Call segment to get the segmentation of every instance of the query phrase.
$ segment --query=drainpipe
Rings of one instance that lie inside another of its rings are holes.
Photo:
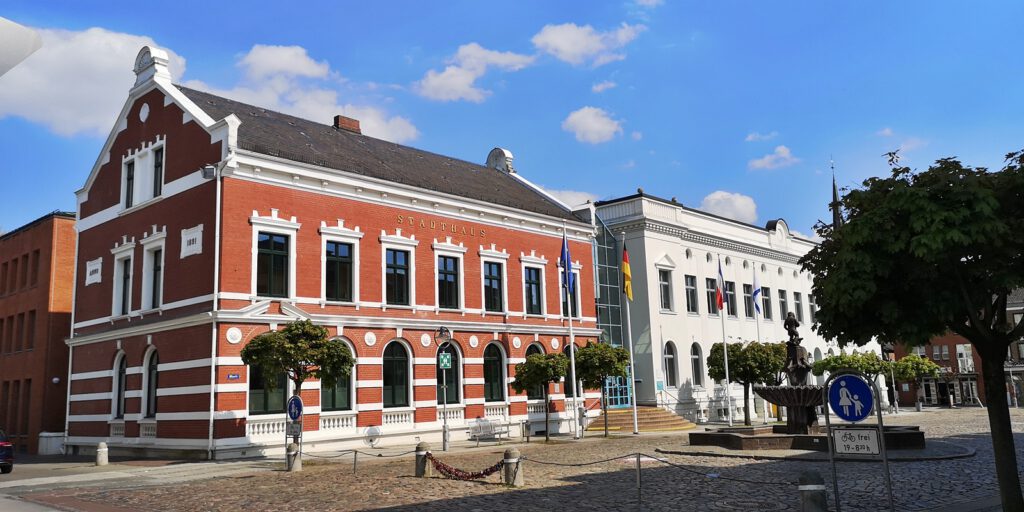
[[[216,188],[215,213],[214,246],[213,306],[210,314],[213,319],[211,331],[209,409],[208,441],[207,460],[213,460],[215,399],[217,357],[217,349],[218,331],[217,314],[219,303],[219,275],[221,240],[221,225],[222,179],[221,172],[226,161],[222,161],[216,168],[215,172]]]
[[[65,424],[62,450],[67,456],[66,449],[68,441],[70,407],[71,385],[73,354],[74,347],[69,342],[74,339],[75,329],[75,318],[76,308],[78,259],[79,255],[79,242],[78,219],[81,213],[81,203],[79,200],[76,213],[75,232],[75,246],[73,266],[72,297],[69,334],[69,338],[65,342],[69,347],[67,375],[65,405]],[[55,271],[54,261],[56,257],[56,251],[54,248],[51,252],[51,289]]]

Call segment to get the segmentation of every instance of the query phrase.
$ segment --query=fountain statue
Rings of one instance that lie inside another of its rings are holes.
[[[754,391],[767,401],[776,405],[787,407],[787,423],[784,433],[793,434],[812,434],[818,432],[818,420],[815,408],[822,404],[822,386],[808,384],[808,376],[811,371],[807,350],[800,345],[802,340],[797,330],[800,324],[792,312],[789,312],[784,324],[789,337],[787,343],[787,359],[783,370],[787,377],[787,386],[755,386]]]

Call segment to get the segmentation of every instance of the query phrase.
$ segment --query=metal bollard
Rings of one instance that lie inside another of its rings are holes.
[[[103,466],[108,465],[108,447],[105,442],[101,442],[97,446],[96,453],[96,457],[95,466]]]
[[[800,474],[798,482],[798,487],[800,494],[800,512],[828,512],[826,488],[824,484],[824,480],[818,472],[812,471],[806,471]]]
[[[427,458],[427,455],[430,451],[430,444],[426,442],[421,442],[417,444],[415,454],[415,477],[428,478],[433,476],[433,467]]]
[[[503,460],[503,482],[507,485],[513,487],[520,487],[525,486],[523,466],[521,459],[521,454],[519,450],[515,448],[510,448],[505,450]]]
[[[300,472],[302,469],[302,464],[299,446],[297,443],[291,443],[287,445],[286,454],[287,471],[292,472]]]

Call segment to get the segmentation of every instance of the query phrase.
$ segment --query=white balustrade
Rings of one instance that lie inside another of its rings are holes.
[[[448,406],[447,409],[440,407],[437,408],[437,421],[444,421],[446,417],[449,424],[456,423],[464,423],[465,419],[464,410],[461,406],[458,407]]]
[[[145,438],[155,438],[157,435],[157,424],[153,422],[147,423],[140,423],[140,437]]]
[[[527,403],[527,413],[530,415],[543,415],[545,412],[545,403]]]
[[[326,431],[349,430],[354,430],[356,426],[356,417],[354,413],[350,415],[326,416],[320,416],[320,431]]]
[[[246,423],[246,435],[250,437],[278,436],[283,437],[285,433],[287,421],[285,418],[265,419],[261,419],[257,417],[248,417]]]
[[[414,422],[414,411],[384,411],[382,417],[382,422],[383,426],[404,425],[412,425]]]
[[[508,413],[508,405],[504,404],[499,405],[485,405],[485,418],[490,419],[494,419],[503,420],[507,419]]]
[[[125,433],[125,427],[124,423],[110,423],[110,437],[124,437]]]

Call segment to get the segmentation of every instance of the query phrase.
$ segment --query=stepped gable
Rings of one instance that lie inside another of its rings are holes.
[[[239,118],[238,145],[240,149],[406,185],[481,201],[567,220],[579,221],[568,210],[506,172],[356,133],[358,124],[352,119],[353,127],[338,128],[221,97],[182,86],[175,86],[216,121],[234,113]]]

